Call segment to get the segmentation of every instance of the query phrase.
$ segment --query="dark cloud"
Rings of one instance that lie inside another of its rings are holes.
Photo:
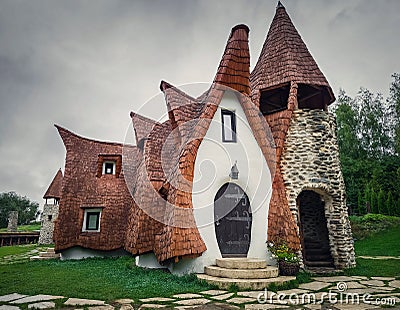
[[[128,112],[139,110],[144,103],[159,92],[159,83],[162,78],[176,85],[200,82],[209,83],[213,78],[231,28],[237,23],[246,23],[250,28],[251,65],[254,66],[275,11],[276,2],[261,0],[247,1],[177,0],[173,1],[123,0],[72,1],[34,0],[30,1],[2,0],[0,4],[0,192],[13,190],[39,201],[58,168],[64,166],[65,150],[53,124],[57,123],[82,135],[102,140],[123,141],[130,121]],[[354,96],[360,86],[387,93],[391,73],[400,71],[398,34],[400,2],[387,0],[288,0],[283,2],[294,23],[336,92],[341,86]],[[161,95],[145,112],[156,117],[165,112]],[[202,90],[195,87],[197,94]]]

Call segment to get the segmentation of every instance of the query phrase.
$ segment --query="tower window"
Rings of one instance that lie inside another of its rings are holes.
[[[275,113],[281,111],[286,110],[288,107],[289,90],[289,85],[285,85],[278,88],[270,89],[265,90],[261,91],[260,102],[260,110],[263,115],[267,115]]]
[[[221,112],[222,120],[222,141],[225,142],[236,142],[236,116],[234,111],[224,110],[224,108]]]

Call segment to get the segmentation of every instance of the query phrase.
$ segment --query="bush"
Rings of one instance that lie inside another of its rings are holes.
[[[382,215],[383,214],[367,214],[363,216],[349,216],[353,233],[353,237],[358,240],[361,240],[371,236],[379,232],[386,230],[391,227],[398,225],[400,225],[400,218],[398,217]]]

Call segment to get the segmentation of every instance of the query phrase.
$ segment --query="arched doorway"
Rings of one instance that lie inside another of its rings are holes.
[[[329,238],[329,234],[327,226],[327,221],[325,215],[325,203],[319,194],[310,190],[304,190],[299,194],[297,201],[299,209],[300,223],[300,230],[302,247],[304,264],[308,267],[334,267],[333,261],[330,249]]]
[[[219,248],[223,257],[246,257],[250,246],[251,236],[252,216],[250,203],[248,197],[241,187],[233,183],[227,183],[218,190],[214,200],[214,221],[217,240]]]

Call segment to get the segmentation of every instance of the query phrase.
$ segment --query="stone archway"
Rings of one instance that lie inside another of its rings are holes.
[[[297,203],[299,211],[299,221],[301,242],[302,248],[303,260],[305,267],[334,267],[329,240],[329,235],[325,213],[325,203],[321,196],[317,192],[310,190],[303,190],[299,195],[297,199]]]

